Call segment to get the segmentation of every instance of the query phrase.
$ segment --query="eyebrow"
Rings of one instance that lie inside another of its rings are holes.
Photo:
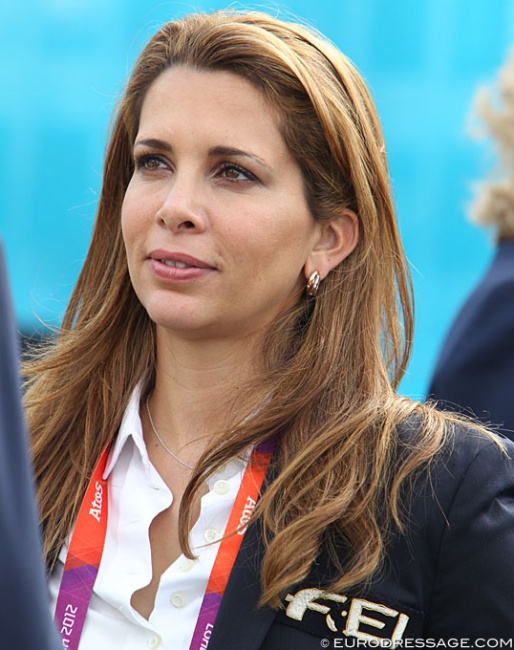
[[[269,170],[271,170],[270,166],[261,158],[255,154],[237,148],[224,146],[219,146],[211,147],[208,152],[208,156],[236,156],[249,158]],[[172,153],[174,148],[168,143],[162,140],[154,138],[150,138],[137,141],[134,146],[144,146]]]
[[[163,150],[169,152],[173,151],[172,147],[167,143],[159,139],[150,138],[145,140],[135,141],[134,148],[138,146],[146,146],[150,148],[158,149]]]
[[[261,158],[255,154],[246,151],[231,147],[221,146],[216,146],[209,149],[209,155],[214,156],[237,156],[242,157],[249,158],[269,170],[271,169],[268,164]]]

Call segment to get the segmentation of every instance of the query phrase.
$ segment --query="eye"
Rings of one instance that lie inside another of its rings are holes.
[[[221,177],[234,182],[240,181],[253,182],[259,181],[255,175],[245,168],[235,163],[226,163],[221,164],[219,174]]]
[[[168,167],[167,163],[159,155],[153,154],[141,154],[135,156],[134,161],[135,166],[136,170],[153,171],[163,169]]]

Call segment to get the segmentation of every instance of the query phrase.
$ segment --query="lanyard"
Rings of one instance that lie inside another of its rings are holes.
[[[106,537],[108,510],[108,490],[107,481],[103,479],[109,451],[108,446],[103,452],[90,481],[80,508],[77,520],[68,551],[56,605],[55,620],[62,639],[62,648],[77,650],[94,585],[98,572]]]
[[[97,464],[81,505],[68,551],[56,605],[55,620],[62,639],[62,647],[71,650],[77,650],[98,571],[106,538],[108,510],[108,483],[103,478],[109,451],[107,447]],[[200,650],[207,647],[227,583],[246,530],[246,524],[256,504],[274,448],[273,442],[264,442],[254,448],[245,471],[210,575],[189,650]]]

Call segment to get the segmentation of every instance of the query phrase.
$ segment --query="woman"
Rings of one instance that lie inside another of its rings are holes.
[[[360,76],[337,49],[305,28],[256,13],[191,15],[163,26],[143,51],[121,100],[106,156],[103,187],[91,246],[57,341],[30,366],[27,398],[52,594],[64,647],[127,648],[291,649],[354,646],[356,642],[399,643],[405,639],[507,637],[514,628],[512,546],[514,537],[512,465],[501,444],[490,435],[394,394],[408,359],[412,328],[408,273],[394,217],[382,134],[373,103]]]

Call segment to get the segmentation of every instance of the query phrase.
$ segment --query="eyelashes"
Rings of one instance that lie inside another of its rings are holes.
[[[140,170],[144,169],[150,171],[167,167],[165,160],[161,159],[161,157],[155,154],[141,154],[134,156],[134,165],[136,170]]]
[[[221,178],[229,182],[238,183],[258,183],[260,182],[257,176],[245,167],[237,163],[230,161],[225,161],[216,164],[210,173],[215,178]],[[134,163],[135,171],[140,171],[149,173],[167,171],[174,173],[174,165],[162,155],[151,153],[142,153],[134,156]]]
[[[258,178],[251,172],[247,169],[235,163],[225,162],[220,165],[220,173],[229,180],[236,181],[244,180],[245,181],[258,182]],[[234,176],[238,176],[237,178]]]

